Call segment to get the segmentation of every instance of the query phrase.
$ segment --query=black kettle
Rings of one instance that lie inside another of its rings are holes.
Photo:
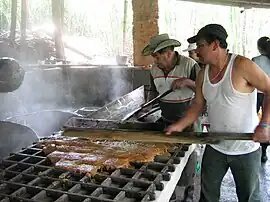
[[[2,57],[4,58],[0,58],[0,93],[5,93],[14,91],[18,89],[21,85],[24,79],[25,73],[25,71],[19,64],[15,59],[7,57]]]

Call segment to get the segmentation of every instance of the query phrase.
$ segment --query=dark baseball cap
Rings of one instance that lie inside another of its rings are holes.
[[[198,31],[197,35],[194,36],[186,40],[190,43],[196,43],[198,40],[208,36],[216,36],[218,40],[219,39],[222,40],[226,40],[228,36],[228,35],[224,27],[218,24],[209,24],[205,26]]]

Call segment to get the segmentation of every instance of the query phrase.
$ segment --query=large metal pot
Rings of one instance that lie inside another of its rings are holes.
[[[0,121],[0,159],[7,156],[11,153],[16,152],[30,145],[34,142],[38,140],[37,134],[30,128],[16,123],[12,123],[3,121]]]

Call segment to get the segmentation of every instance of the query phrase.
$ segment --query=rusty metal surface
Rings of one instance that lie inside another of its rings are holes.
[[[125,121],[118,121],[99,119],[92,119],[76,117],[72,117],[64,124],[63,129],[66,130],[76,130],[97,129],[116,130],[133,131],[163,131],[164,127],[164,125],[163,124],[155,123],[139,122]]]

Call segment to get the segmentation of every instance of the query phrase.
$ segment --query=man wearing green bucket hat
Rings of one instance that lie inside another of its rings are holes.
[[[146,56],[151,55],[155,61],[150,71],[150,92],[148,98],[149,100],[171,89],[174,91],[159,100],[159,104],[161,111],[161,119],[158,121],[163,123],[165,127],[175,122],[180,118],[183,117],[194,96],[196,76],[200,69],[200,68],[196,61],[188,57],[179,54],[179,53],[173,49],[182,45],[178,40],[169,38],[169,34],[161,34],[151,38],[148,45],[142,50],[142,55]],[[190,159],[183,172],[178,184],[179,186],[186,187],[185,194],[185,201],[190,200],[192,201],[194,189],[194,179],[196,164],[196,155],[195,153],[191,155]],[[193,126],[186,130],[193,130]]]
[[[178,120],[183,116],[189,105],[194,96],[195,84],[196,76],[200,69],[200,68],[196,61],[188,57],[181,55],[176,51],[175,52],[173,48],[181,46],[181,43],[177,40],[169,38],[168,34],[161,34],[151,38],[149,43],[142,51],[142,55],[146,56],[151,55],[154,60],[154,64],[150,70],[150,93],[147,99],[151,99],[171,89],[174,91],[161,99],[159,104],[162,112],[162,121],[167,125],[172,123]]]

